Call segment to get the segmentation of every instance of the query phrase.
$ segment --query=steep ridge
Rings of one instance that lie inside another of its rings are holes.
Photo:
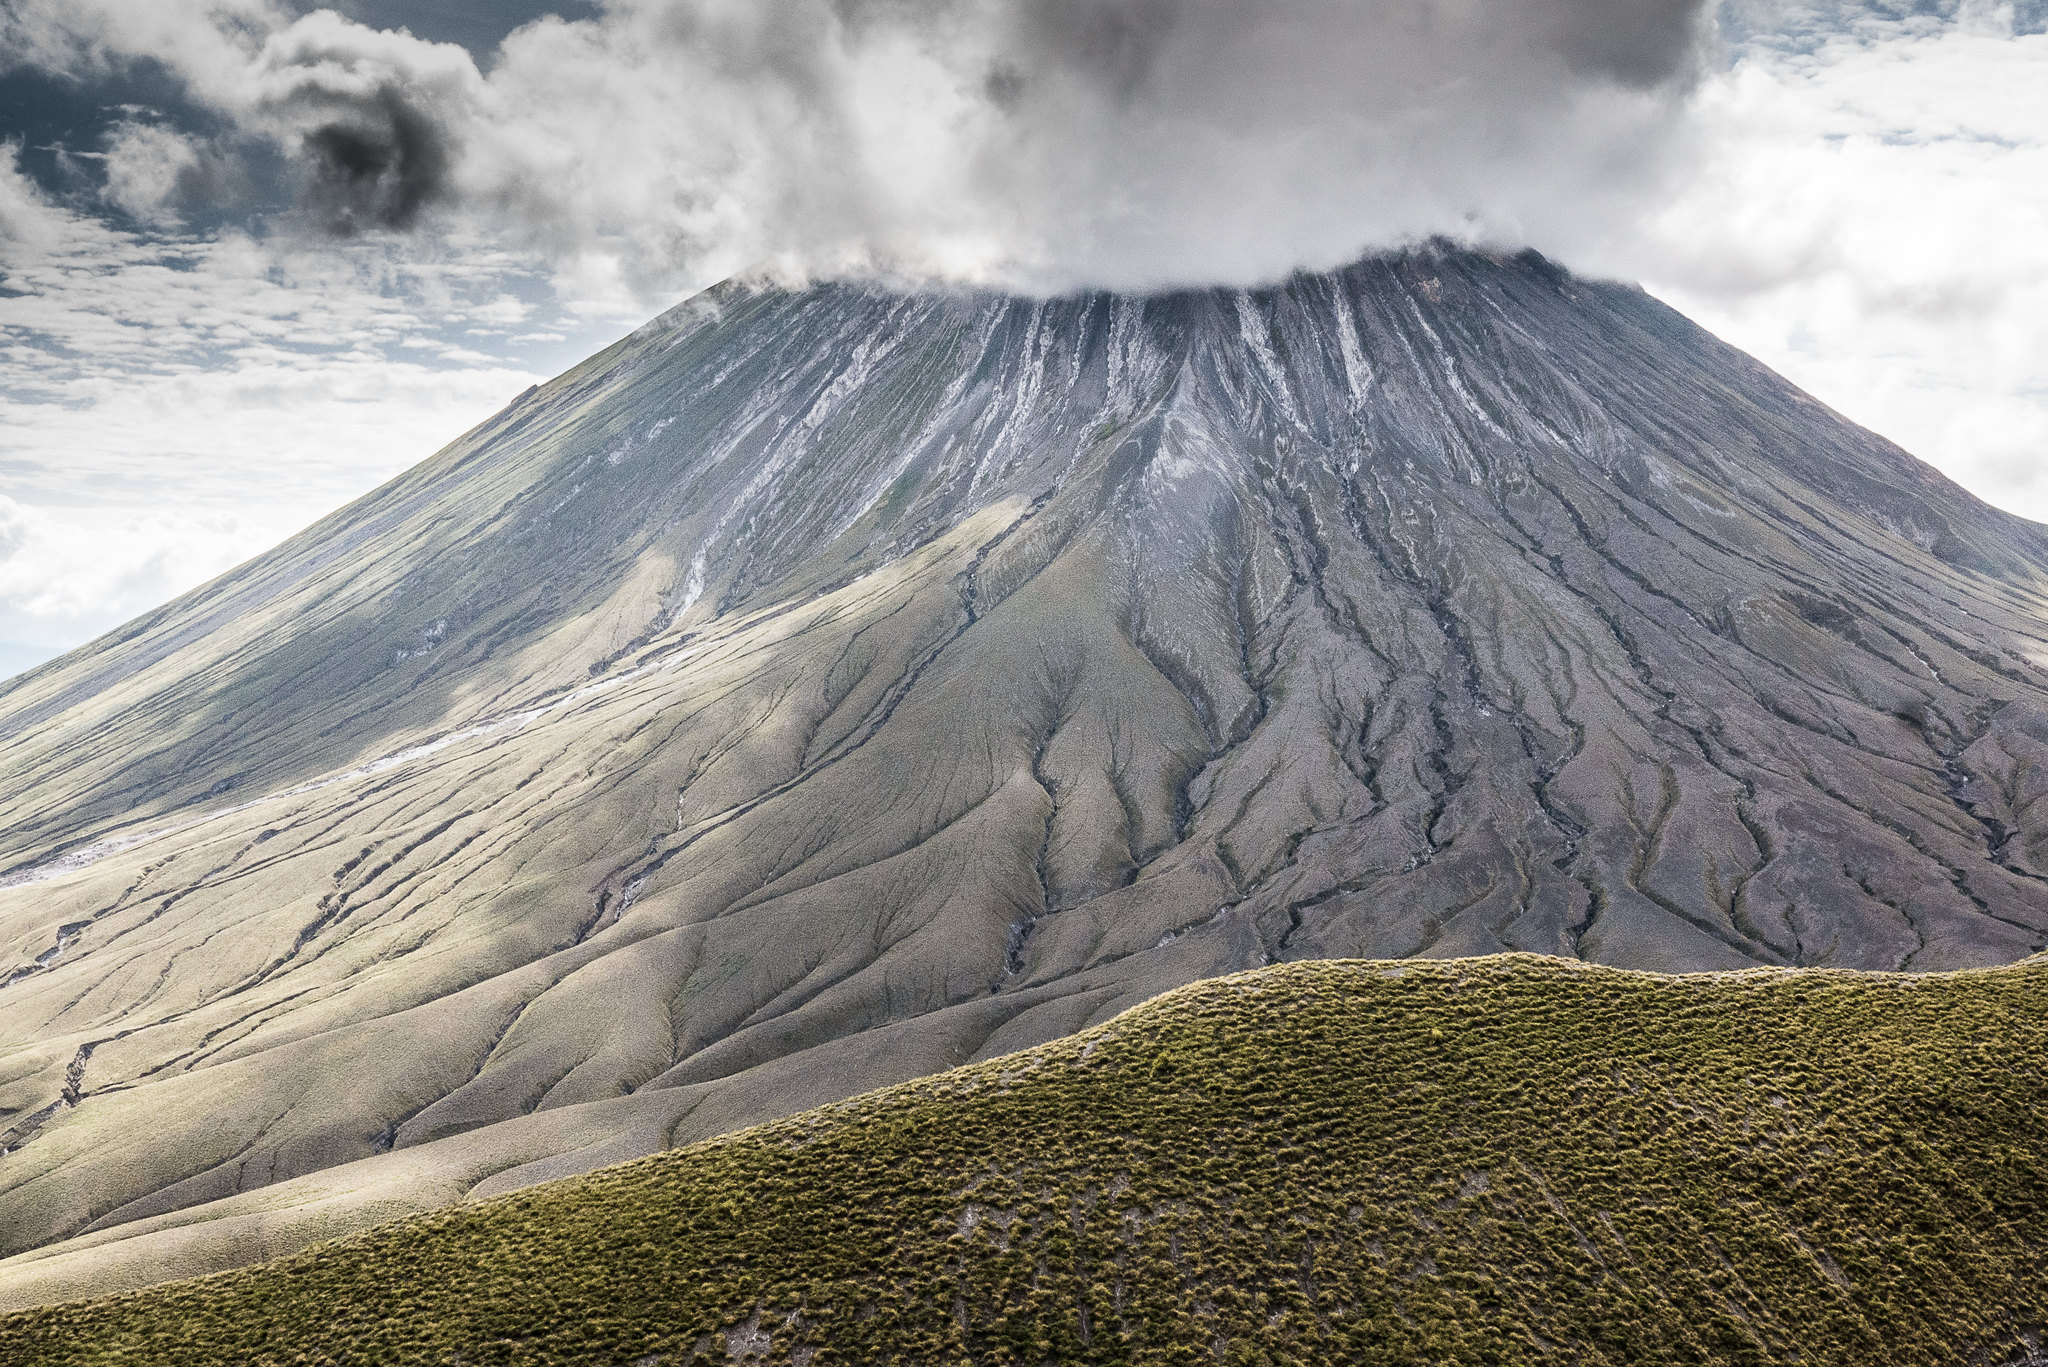
[[[486,1364],[1170,1363],[1610,1363],[1993,1364],[2040,1360],[2048,1183],[2048,962],[1938,976],[1779,969],[1672,979],[1524,955],[1437,963],[1331,962],[1277,966],[1181,989],[1079,1036],[598,1173],[387,1226],[268,1267],[0,1319],[0,1358],[18,1366],[256,1367],[291,1363]]]
[[[95,1266],[207,1270],[398,1212],[594,1167],[1062,1036],[1179,984],[1281,959],[1535,952],[1661,971],[1801,964],[1924,971],[2014,961],[2047,943],[2047,543],[1629,287],[1574,279],[1542,260],[1428,248],[1263,290],[1050,300],[722,287],[527,396],[420,468],[223,579],[0,693],[0,945],[0,1254],[93,1249]]]

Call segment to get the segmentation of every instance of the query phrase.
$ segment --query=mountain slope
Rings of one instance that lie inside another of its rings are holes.
[[[269,1267],[0,1320],[0,1355],[13,1364],[513,1363],[1162,1362],[2000,1363],[2040,1346],[2048,1186],[2048,963],[1929,977],[1780,970],[1677,980],[1520,956],[1436,964],[1326,963],[1279,966],[1185,988],[1074,1038],[604,1172],[376,1230]]]
[[[216,583],[7,687],[0,711],[0,945],[0,1255],[90,1248],[97,1268],[216,1267],[389,1214],[593,1167],[1062,1036],[1174,986],[1279,959],[1533,952],[1663,970],[1802,964],[1919,971],[2011,962],[2048,944],[2044,532],[1987,507],[1629,287],[1576,280],[1544,262],[1429,248],[1264,290],[1036,301],[859,290],[713,291],[530,395],[420,468]]]

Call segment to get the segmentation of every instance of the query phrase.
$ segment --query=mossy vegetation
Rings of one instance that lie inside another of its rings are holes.
[[[2048,1310],[2048,962],[1922,977],[1806,971],[1666,978],[1523,957],[1427,963],[1305,962],[1199,983],[1061,1042],[620,1167],[383,1227],[268,1266],[0,1320],[0,1360],[10,1364],[368,1364],[1011,1363],[2002,1363],[2026,1356]]]

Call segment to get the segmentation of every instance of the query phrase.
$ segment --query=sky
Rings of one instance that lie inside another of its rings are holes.
[[[0,677],[72,647],[237,564],[428,455],[510,399],[690,293],[734,273],[1029,290],[1260,283],[1436,234],[1487,245],[1532,245],[1582,273],[1632,280],[2002,508],[2048,521],[2048,0],[1261,0],[353,0],[325,10],[287,0],[0,0]]]

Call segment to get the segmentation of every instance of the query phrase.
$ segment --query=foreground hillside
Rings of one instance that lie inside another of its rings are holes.
[[[1457,962],[1293,964],[1193,985],[1072,1038],[675,1152],[387,1226],[265,1267],[0,1320],[0,1360],[10,1364],[525,1363],[1377,1362],[1602,1362],[2003,1363],[2026,1355],[2048,1313],[2048,960],[1944,976],[1872,976],[1814,971],[1666,978],[1517,956]]]

